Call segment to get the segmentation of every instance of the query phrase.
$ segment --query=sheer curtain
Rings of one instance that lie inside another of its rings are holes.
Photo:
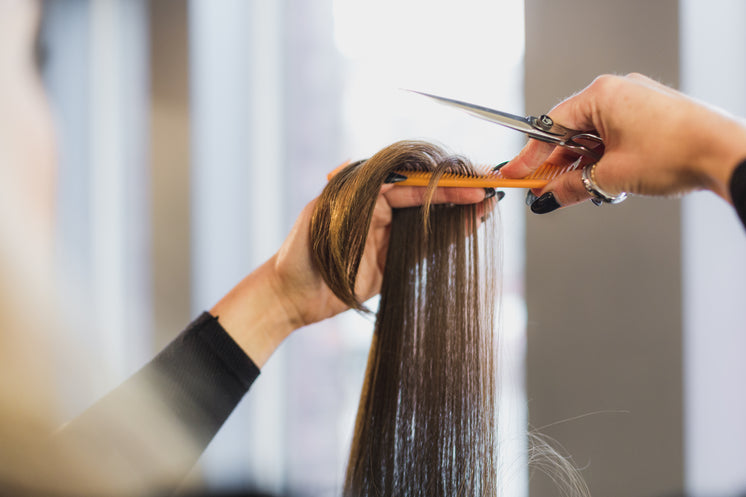
[[[323,187],[326,173],[344,160],[366,157],[395,140],[410,138],[432,139],[479,162],[496,164],[511,157],[522,143],[517,135],[449,111],[400,89],[424,90],[522,112],[523,11],[521,2],[447,2],[385,1],[373,3],[344,0],[309,2],[290,0],[281,3],[192,1],[190,9],[193,167],[194,313],[210,304],[241,271],[261,263],[279,243],[297,214]],[[230,420],[204,458],[207,479],[217,485],[256,486],[268,490],[317,495],[338,495],[371,334],[370,320],[348,313],[295,334],[271,360],[246,401]],[[501,345],[503,353],[501,437],[505,451],[505,495],[525,495],[525,400],[523,392],[522,210],[520,192],[511,192],[501,205],[505,248]],[[221,191],[215,180],[230,186]]]
[[[73,410],[84,407],[156,352],[151,345],[179,331],[155,329],[159,314],[184,324],[204,310],[276,250],[301,208],[322,190],[326,173],[345,160],[365,157],[396,140],[414,138],[437,141],[479,163],[496,164],[514,156],[522,143],[519,135],[438,106],[400,88],[420,90],[465,99],[517,113],[522,113],[523,2],[431,1],[288,0],[271,2],[256,0],[190,0],[182,29],[188,30],[188,113],[170,108],[171,102],[159,101],[158,125],[189,125],[189,178],[167,178],[164,173],[186,175],[186,165],[148,164],[150,142],[160,135],[148,128],[148,68],[148,43],[162,43],[166,35],[148,39],[168,17],[169,2],[160,1],[159,16],[148,19],[148,2],[118,0],[54,0],[46,3],[45,37],[49,40],[50,62],[46,78],[57,113],[61,147],[60,234],[71,276],[84,290],[80,300],[93,299],[101,316],[119,316],[110,332],[86,334],[94,353],[103,352],[112,374],[73,402]],[[296,332],[270,360],[255,385],[207,450],[196,473],[212,488],[253,488],[305,495],[339,494],[373,323],[353,313]],[[503,227],[501,421],[506,496],[526,496],[525,440],[523,258],[523,211],[521,191],[510,192],[500,206]],[[190,261],[183,278],[153,283],[159,267],[181,260]],[[179,299],[160,299],[164,291],[189,300],[191,317],[179,308],[165,313],[161,307]],[[172,207],[181,196],[189,196],[188,213],[167,211]],[[180,225],[169,230],[169,215]],[[168,240],[168,252],[155,248]],[[160,85],[158,99],[169,91]],[[189,232],[189,244],[179,241]],[[158,57],[168,57],[166,46]]]
[[[63,328],[66,334],[62,339],[72,350],[83,344],[82,356],[65,359],[61,377],[76,375],[74,382],[59,382],[66,394],[61,397],[70,416],[79,412],[134,371],[150,356],[151,312],[149,233],[148,128],[148,74],[147,3],[143,0],[128,1],[104,0],[93,2],[78,0],[43,1],[43,17],[40,39],[46,55],[42,74],[55,121],[58,155],[57,222],[57,249],[62,287],[67,290],[63,298],[71,326]]]

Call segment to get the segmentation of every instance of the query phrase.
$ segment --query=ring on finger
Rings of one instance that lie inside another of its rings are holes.
[[[622,192],[617,195],[611,195],[599,187],[595,179],[595,170],[597,163],[585,165],[582,171],[581,179],[584,187],[593,197],[594,204],[599,205],[602,203],[617,204],[623,202],[627,197],[627,192]]]

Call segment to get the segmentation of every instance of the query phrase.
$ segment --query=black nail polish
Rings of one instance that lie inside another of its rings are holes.
[[[497,200],[498,202],[502,200],[505,196],[507,194],[503,191],[497,191],[496,196],[497,194]]]
[[[408,179],[407,176],[395,172],[391,172],[384,181],[384,183],[390,184],[399,182],[404,181]]]
[[[590,198],[591,202],[596,206],[600,206],[599,207],[603,204],[603,201],[601,199],[597,198]]]
[[[533,213],[539,214],[543,214],[551,212],[559,208],[560,205],[555,198],[552,192],[547,192],[540,197],[531,204],[530,208]]]
[[[530,190],[528,190],[526,194],[525,201],[525,205],[530,206],[539,198]]]
[[[496,195],[496,190],[495,188],[491,188],[487,187],[489,188],[484,188],[485,192],[485,195],[484,200],[490,199]]]
[[[492,171],[498,171],[510,161],[506,161],[497,165],[492,168]]]

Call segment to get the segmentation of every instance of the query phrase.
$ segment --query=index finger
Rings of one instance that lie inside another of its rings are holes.
[[[402,208],[419,206],[423,204],[426,196],[427,188],[419,186],[407,186],[383,185],[381,190],[390,206],[393,208]],[[484,200],[486,195],[485,189],[481,188],[449,187],[441,187],[434,190],[432,200],[433,204],[451,203],[456,204],[472,204],[480,202]]]
[[[556,147],[556,145],[532,139],[529,139],[527,145],[520,151],[518,155],[500,169],[500,171],[505,178],[524,178],[538,169],[541,165],[545,163]]]

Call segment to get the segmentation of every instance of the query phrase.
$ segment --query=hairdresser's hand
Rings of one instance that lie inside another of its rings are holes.
[[[274,256],[249,275],[216,305],[211,312],[254,362],[261,367],[277,347],[293,330],[328,318],[346,310],[347,306],[335,297],[316,270],[312,260],[309,235],[310,220],[316,199],[304,208],[280,249]],[[378,197],[357,278],[356,293],[364,300],[379,293],[385,264],[393,208],[417,206],[423,204],[424,187],[407,187],[384,185]],[[468,204],[480,202],[485,198],[485,189],[457,188],[442,188],[435,191],[432,203],[447,203]]]
[[[609,194],[628,193],[659,196],[675,196],[694,190],[708,189],[730,202],[728,186],[731,174],[737,164],[746,157],[746,126],[735,118],[708,107],[670,88],[638,74],[631,74],[625,77],[601,76],[581,92],[556,106],[549,114],[557,124],[579,130],[595,130],[605,142],[605,153],[596,166],[595,177],[599,186]],[[533,191],[539,198],[531,207],[534,212],[543,213],[589,199],[591,195],[584,189],[579,168],[554,180],[542,189]],[[531,140],[518,156],[501,169],[505,176],[516,178],[526,176],[547,160],[558,165],[565,165],[577,158],[550,144]]]

